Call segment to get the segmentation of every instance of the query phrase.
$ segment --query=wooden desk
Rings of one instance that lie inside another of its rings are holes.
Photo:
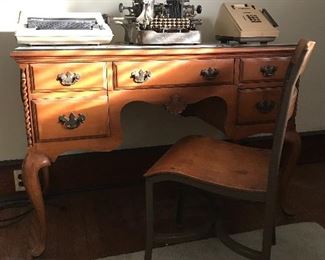
[[[45,250],[46,230],[45,210],[39,178],[39,172],[43,172],[46,181],[48,177],[47,167],[56,160],[57,156],[65,152],[79,150],[110,151],[118,147],[122,140],[122,132],[120,118],[121,111],[126,104],[135,101],[142,101],[163,106],[172,114],[196,115],[222,130],[233,141],[261,132],[267,133],[272,132],[287,66],[294,51],[295,46],[226,47],[211,46],[173,47],[140,47],[112,46],[93,48],[56,49],[18,48],[10,54],[18,62],[21,72],[21,91],[24,108],[28,147],[28,151],[23,166],[23,177],[27,192],[35,208],[39,224],[40,240],[35,243],[31,253],[34,257],[40,255]],[[299,152],[299,136],[295,130],[294,118],[291,118],[287,139],[290,152],[284,167],[282,183],[285,188]],[[46,190],[47,180],[42,188]],[[216,107],[220,109],[210,110]]]

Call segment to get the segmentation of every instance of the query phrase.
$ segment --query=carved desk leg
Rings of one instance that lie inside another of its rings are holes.
[[[288,131],[285,136],[284,153],[282,168],[282,172],[280,176],[280,203],[282,211],[289,216],[295,215],[289,211],[287,207],[287,199],[289,184],[289,182],[294,172],[297,162],[299,158],[301,147],[301,139],[299,134],[295,131]]]
[[[49,186],[49,166],[48,166],[41,168],[41,176],[42,176],[41,180],[43,195],[46,196],[48,192]]]
[[[22,175],[25,187],[28,195],[35,209],[37,219],[39,226],[39,230],[36,230],[35,234],[36,234],[35,244],[32,245],[31,255],[35,257],[39,256],[43,253],[45,249],[46,237],[46,224],[45,207],[41,187],[39,178],[40,168],[47,167],[51,164],[49,158],[43,154],[37,152],[30,149],[27,154],[23,163],[23,170]]]

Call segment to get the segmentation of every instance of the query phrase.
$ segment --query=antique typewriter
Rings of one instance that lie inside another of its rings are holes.
[[[18,24],[18,28],[15,35],[18,44],[37,45],[75,45],[108,44],[112,39],[113,35],[109,26],[105,23],[101,13],[91,13],[87,12],[81,13],[68,12],[70,13],[52,14],[20,14]]]
[[[188,4],[189,0],[168,0],[164,3],[158,3],[154,0],[132,0],[132,6],[127,7],[122,4],[119,5],[119,10],[122,14],[125,10],[127,13],[122,17],[118,17],[112,18],[116,23],[122,25],[125,30],[125,42],[129,43],[140,44],[197,44],[201,43],[201,34],[197,27],[197,26],[203,23],[200,19],[195,18],[196,14],[200,14],[203,9],[200,5],[196,6]]]

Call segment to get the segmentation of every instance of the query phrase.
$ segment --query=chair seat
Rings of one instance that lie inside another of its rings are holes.
[[[196,136],[189,136],[180,140],[150,168],[144,176],[149,177],[167,173],[193,179],[200,182],[224,187],[225,188],[242,190],[254,192],[265,192],[266,190],[268,171],[270,156],[270,150],[248,147],[220,140],[217,140],[210,137]]]

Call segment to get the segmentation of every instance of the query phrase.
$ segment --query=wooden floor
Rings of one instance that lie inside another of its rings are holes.
[[[45,254],[39,259],[92,259],[140,250],[144,249],[145,223],[144,188],[143,183],[131,186],[51,196],[47,200],[48,224],[49,230],[47,248]],[[315,221],[325,227],[325,163],[299,165],[290,187],[290,195],[289,200],[291,210],[297,214],[294,218],[289,218],[279,215],[278,224],[306,221]],[[28,259],[28,246],[29,228],[33,223],[33,215],[31,213],[19,223],[0,229],[0,259]],[[251,230],[261,227],[263,208],[258,204],[247,204],[243,207],[240,203],[233,201],[227,201],[227,223],[233,233]],[[169,229],[173,227],[174,212],[177,186],[167,183],[158,187],[157,198],[157,230]],[[186,207],[185,214],[185,227],[189,226],[201,221],[205,221],[208,214],[208,204],[206,198],[195,190],[188,190],[185,203]],[[1,211],[0,218],[9,217],[26,209],[24,208]]]

